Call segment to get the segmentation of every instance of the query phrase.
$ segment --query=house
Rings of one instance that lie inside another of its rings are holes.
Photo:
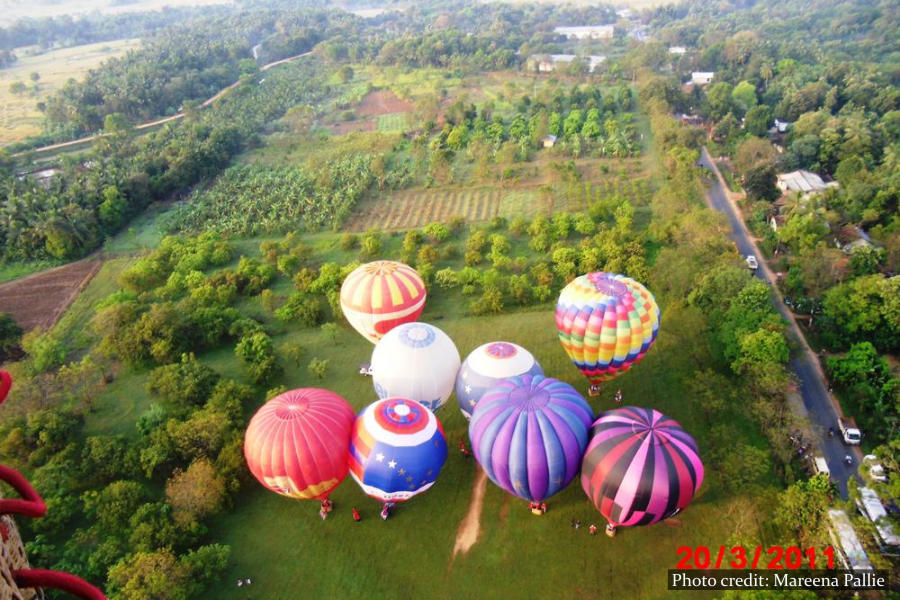
[[[553,148],[558,138],[554,135],[550,134],[543,137],[542,140],[542,144],[544,148]]]
[[[874,568],[857,536],[847,513],[842,510],[830,509],[828,515],[832,526],[829,533],[833,543],[833,547],[841,550],[837,557],[844,567],[854,571],[868,571]]]
[[[563,26],[554,28],[554,33],[564,35],[570,39],[577,39],[581,40],[590,39],[612,39],[614,32],[614,25],[601,25],[597,26]]]
[[[782,193],[799,192],[803,194],[813,194],[821,192],[832,187],[838,187],[839,183],[835,182],[826,183],[819,175],[805,170],[798,170],[791,172],[777,175],[776,185]]]
[[[699,115],[691,114],[676,114],[675,118],[681,121],[683,125],[697,126],[702,125],[704,121],[703,117]]]
[[[533,71],[535,70],[542,73],[547,73],[555,71],[560,66],[566,66],[579,57],[573,54],[557,54],[553,55],[534,55],[530,56],[526,63],[528,69]],[[597,66],[605,62],[606,56],[590,55],[579,58],[587,63],[589,72],[594,72]]]
[[[786,133],[792,123],[786,121],[782,121],[776,118],[774,121],[774,127],[778,133]]]
[[[670,54],[679,55],[683,55],[687,52],[686,47],[680,46],[673,46],[668,48],[668,53]]]
[[[879,497],[875,491],[867,487],[859,487],[860,499],[856,501],[861,513],[869,519],[875,526],[879,545],[883,550],[896,551],[900,548],[900,539],[894,531],[892,526],[887,517],[887,512]]]
[[[690,83],[694,85],[708,85],[712,80],[715,72],[692,72],[691,77]]]

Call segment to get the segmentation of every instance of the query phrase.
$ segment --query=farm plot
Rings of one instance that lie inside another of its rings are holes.
[[[409,127],[409,121],[407,113],[392,113],[390,114],[381,115],[377,117],[377,130],[380,132],[390,133],[397,132],[405,132]]]
[[[364,231],[370,229],[403,229],[420,227],[436,221],[446,221],[455,216],[461,216],[470,221],[486,221],[500,213],[504,190],[487,188],[477,189],[449,190],[423,190],[400,193],[387,198],[367,203],[356,213],[347,228],[352,231]]]
[[[0,312],[8,313],[23,329],[28,330],[38,326],[49,328],[54,324],[79,293],[91,280],[99,270],[103,263],[96,260],[83,260],[49,270],[18,280],[0,285]]]

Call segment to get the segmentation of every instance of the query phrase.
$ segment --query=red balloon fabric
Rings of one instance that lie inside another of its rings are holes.
[[[12,378],[10,374],[4,370],[0,370],[0,405],[5,401],[12,386]]]
[[[347,475],[351,430],[356,417],[353,409],[343,397],[330,391],[316,388],[302,388],[286,392],[270,400],[260,408],[251,420],[245,433],[244,452],[250,470],[263,486],[279,494],[298,499],[326,499],[330,493]]]

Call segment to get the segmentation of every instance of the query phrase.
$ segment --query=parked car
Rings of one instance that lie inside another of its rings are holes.
[[[872,480],[880,482],[885,482],[887,478],[885,471],[875,455],[869,455],[863,456],[863,464],[867,466],[869,476]]]
[[[758,267],[758,263],[757,258],[753,255],[746,255],[746,263],[748,267],[752,270],[756,270]]]

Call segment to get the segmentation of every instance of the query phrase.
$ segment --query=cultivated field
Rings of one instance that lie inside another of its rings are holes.
[[[52,326],[99,270],[103,263],[95,260],[82,260],[36,274],[25,278],[0,285],[0,311],[10,314],[23,329],[28,330],[38,326],[48,328]]]
[[[123,55],[126,51],[140,46],[139,38],[92,44],[63,49],[27,57],[23,48],[16,51],[20,59],[9,68],[0,70],[0,144],[7,144],[22,140],[28,136],[40,133],[43,114],[37,109],[36,104],[45,100],[63,86],[69,78],[78,79],[89,70],[96,67],[109,58]],[[10,85],[15,82],[22,82],[30,89],[23,94],[13,94],[10,90]],[[37,83],[38,89],[36,93],[31,91],[32,82],[29,75],[35,71],[40,77]]]
[[[388,230],[393,229],[404,229],[420,227],[435,221],[445,222],[454,216],[462,216],[471,221],[486,221],[500,213],[504,190],[495,188],[483,188],[477,189],[468,188],[453,190],[419,190],[397,193],[388,198],[364,204],[346,228],[352,231],[362,231],[373,228]]]
[[[326,123],[334,135],[344,135],[348,133],[359,131],[377,131],[385,133],[405,132],[409,127],[407,114],[415,108],[413,104],[400,98],[391,90],[384,89],[368,92],[353,109],[354,121],[326,119]]]

